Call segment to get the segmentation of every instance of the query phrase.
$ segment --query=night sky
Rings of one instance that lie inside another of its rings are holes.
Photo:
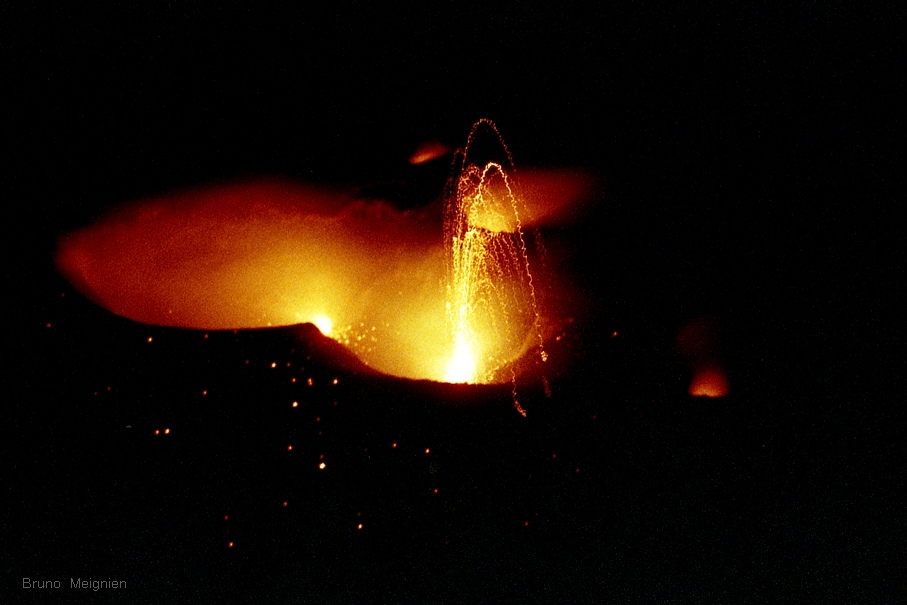
[[[4,341],[4,427],[0,524],[3,603],[47,599],[22,588],[23,578],[62,584],[32,592],[88,591],[78,598],[122,603],[181,602],[431,603],[436,602],[889,602],[904,594],[903,422],[903,312],[894,301],[904,262],[895,213],[903,160],[903,11],[824,3],[796,8],[634,6],[612,11],[574,6],[469,7],[462,3],[369,9],[351,3],[273,8],[198,1],[150,8],[0,8],[0,52],[3,58],[4,273],[8,334]],[[541,229],[562,274],[581,293],[572,318],[551,335],[550,398],[533,378],[519,389],[525,419],[514,410],[510,385],[470,387],[371,375],[310,327],[208,332],[142,325],[114,315],[81,296],[53,267],[57,239],[121,204],[190,187],[277,176],[383,199],[403,211],[437,202],[449,173],[450,156],[415,167],[406,160],[425,140],[462,147],[472,124],[483,117],[496,122],[518,168],[582,168],[601,183],[569,221]],[[730,395],[713,399],[688,396],[693,346],[720,360],[731,382]],[[126,581],[127,588],[71,589],[70,578]]]

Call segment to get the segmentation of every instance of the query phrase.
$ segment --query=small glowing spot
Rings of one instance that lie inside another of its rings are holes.
[[[335,377],[332,381],[332,385],[337,385],[338,383],[338,379],[336,378]]]
[[[152,337],[148,337],[147,340],[147,342],[151,343],[153,340],[153,338]]]
[[[51,328],[51,323],[49,322],[47,323],[46,324],[46,328]]]
[[[438,488],[434,488],[433,490],[433,494],[437,494],[438,492]]]
[[[525,521],[524,523],[524,527],[528,527],[529,525],[529,521]]]
[[[225,520],[223,521],[227,521],[229,518],[229,516],[228,515],[224,515],[223,519]]]
[[[393,443],[392,444],[392,448],[396,448],[398,444],[395,442]]]
[[[359,523],[357,527],[358,530],[362,530],[363,528],[363,524]]]
[[[309,386],[313,386],[313,380],[311,377],[307,379],[307,385]]]
[[[202,393],[203,396],[205,396],[209,393],[208,392],[207,390],[203,390]]]
[[[160,430],[158,429],[157,428],[154,432],[155,435],[159,435],[160,434]]]
[[[291,378],[291,383],[296,383],[297,379],[294,377]]]
[[[616,330],[612,332],[611,337],[613,338],[618,336],[618,332]]]
[[[165,428],[164,433],[164,434],[168,434],[170,433],[170,429],[169,428]]]
[[[429,454],[430,453],[430,449],[428,448],[425,449],[425,454]]]
[[[292,451],[293,447],[292,445],[289,445],[287,449],[288,451]]]
[[[577,467],[575,470],[575,472],[577,475],[580,471],[581,470]]]
[[[319,463],[318,467],[320,470],[324,470],[326,468],[326,464],[324,462],[320,462],[322,463]]]
[[[270,366],[272,368],[276,368],[277,365],[276,362],[272,362]]]
[[[209,337],[209,336],[206,332],[203,337],[204,339],[208,339]]]
[[[298,401],[293,401],[292,403],[292,407],[295,408],[299,406]]]
[[[288,505],[288,501],[284,501],[283,504],[284,507],[287,507]]]
[[[233,548],[234,544],[232,541],[228,543],[228,548]]]

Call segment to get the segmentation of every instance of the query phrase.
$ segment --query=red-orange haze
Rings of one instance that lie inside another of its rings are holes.
[[[729,390],[729,386],[726,374],[720,367],[714,366],[707,366],[700,369],[695,372],[691,381],[689,389],[689,394],[694,397],[699,396],[714,398],[726,396]]]
[[[718,322],[710,317],[701,317],[682,326],[677,336],[677,346],[682,355],[686,358],[692,372],[692,376],[688,391],[691,396],[715,397],[723,397],[729,393],[730,385],[727,373],[724,368],[721,351],[721,330]]]
[[[403,212],[384,202],[356,200],[341,193],[282,180],[270,180],[195,189],[126,205],[107,214],[91,225],[62,237],[58,245],[57,266],[79,291],[112,312],[142,323],[202,329],[233,329],[311,323],[351,349],[372,367],[390,374],[414,378],[442,379],[453,348],[445,313],[445,265],[440,208],[432,205],[421,211]]]

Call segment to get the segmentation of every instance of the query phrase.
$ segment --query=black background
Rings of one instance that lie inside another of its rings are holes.
[[[898,595],[896,555],[904,551],[899,405],[903,360],[895,291],[903,266],[894,204],[902,197],[894,176],[903,160],[902,105],[903,11],[833,3],[773,9],[738,5],[636,6],[610,11],[591,6],[344,5],[267,7],[200,2],[146,7],[2,9],[6,300],[11,324],[6,356],[6,438],[3,588],[21,598],[21,578],[109,577],[130,582],[116,602],[224,601],[235,595],[304,602],[429,602],[448,599],[680,601],[789,598],[854,602]],[[341,395],[313,387],[307,421],[285,414],[297,392],[254,368],[278,357],[302,364],[306,346],[283,331],[215,335],[202,346],[199,333],[132,325],[82,300],[52,269],[56,237],[120,203],[188,186],[271,174],[383,192],[402,208],[430,202],[442,189],[447,166],[410,167],[405,158],[425,139],[461,146],[473,122],[484,117],[496,121],[519,167],[579,166],[598,174],[603,184],[589,212],[549,234],[570,257],[569,274],[593,303],[569,335],[572,371],[557,377],[552,399],[527,392],[528,419],[515,415],[508,394],[347,376],[314,354],[305,364],[316,379],[340,376]],[[686,397],[686,369],[673,344],[678,329],[705,314],[722,325],[734,391],[722,401]],[[203,383],[224,394],[216,403],[202,403],[194,394]],[[178,424],[167,445],[150,435],[163,424]],[[323,453],[334,473],[314,469]],[[298,438],[295,459],[280,450]],[[328,423],[318,437],[309,416]]]

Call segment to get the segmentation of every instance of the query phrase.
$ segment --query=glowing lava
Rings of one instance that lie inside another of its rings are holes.
[[[525,353],[533,341],[541,360],[545,360],[540,316],[519,209],[520,205],[512,182],[514,170],[510,153],[492,122],[484,119],[473,126],[465,148],[459,155],[458,171],[449,183],[445,206],[444,241],[451,247],[448,258],[447,311],[451,327],[453,353],[447,367],[446,380],[453,382],[499,382],[508,379],[505,370],[510,362]],[[490,161],[481,166],[471,159],[472,146],[480,134],[488,134],[496,144],[502,161]]]
[[[111,312],[143,323],[208,330],[252,328],[310,323],[351,350],[370,367],[395,376],[456,382],[504,382],[512,378],[513,362],[530,351],[543,360],[540,303],[529,269],[538,240],[524,237],[524,228],[565,220],[588,196],[591,177],[577,170],[521,172],[518,188],[509,154],[492,122],[480,121],[472,130],[466,148],[455,156],[455,174],[449,183],[444,206],[432,205],[405,212],[383,201],[357,199],[345,193],[283,180],[267,180],[203,187],[132,203],[111,211],[94,223],[60,238],[56,265],[78,290]],[[490,139],[498,156],[481,163],[474,160],[476,139]]]

